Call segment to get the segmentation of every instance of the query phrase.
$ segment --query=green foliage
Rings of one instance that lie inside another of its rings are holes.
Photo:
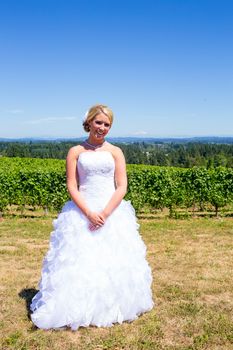
[[[131,141],[115,143],[114,139],[110,141],[119,146],[122,150],[125,156],[127,164],[140,164],[162,166],[173,166],[177,167],[190,168],[194,166],[203,166],[207,168],[214,168],[220,166],[229,167],[233,167],[233,149],[232,138],[218,139],[210,138],[201,142],[196,139],[195,141],[178,139],[143,140],[139,142]],[[28,141],[0,142],[0,155],[7,157],[44,158],[65,159],[68,151],[72,147],[82,142],[81,138],[80,139],[64,140],[44,141],[40,140],[27,142]]]
[[[45,208],[51,208],[59,210],[69,197],[66,188],[65,165],[65,161],[52,160],[48,159],[44,160],[38,159],[0,158],[0,210],[5,208],[7,204],[12,205],[17,205],[22,208],[26,205],[37,206]]]
[[[190,208],[190,206],[203,208],[206,205],[211,205],[215,208],[216,216],[220,208],[233,202],[233,169],[221,167],[207,169],[203,167],[194,167],[189,169],[170,167],[161,167],[146,165],[127,165],[128,185],[128,191],[126,199],[130,200],[137,211],[139,211],[146,205],[158,209],[169,208],[170,212],[170,216],[175,216],[175,208],[182,207]],[[26,204],[35,207],[42,207],[46,210],[51,208],[52,209],[60,210],[69,197],[66,187],[65,164],[65,160],[21,158],[6,158],[2,157],[0,160],[0,212],[4,211],[8,205],[18,205],[22,211]]]
[[[162,209],[166,207],[170,209],[170,217],[175,215],[174,209],[178,207],[184,207],[189,208],[192,206],[202,208],[206,205],[211,204],[215,209],[217,215],[220,207],[223,207],[233,201],[233,169],[220,167],[212,169],[207,169],[203,167],[196,167],[188,169],[167,167],[157,167],[140,165],[136,166],[128,165],[127,169],[129,184],[127,198],[131,200],[136,210],[140,210],[146,203],[154,208]]]
[[[227,203],[232,202],[233,198],[233,169],[226,169],[222,167],[220,167],[213,170],[210,172],[211,180],[209,184],[209,190],[208,195],[209,193],[208,199],[211,204],[215,207],[216,216],[218,215],[218,211],[220,207],[224,207]]]
[[[206,168],[200,167],[196,167],[188,169],[187,169],[181,173],[181,181],[184,185],[186,194],[185,193],[185,198],[184,203],[187,207],[194,206],[198,204],[202,208],[203,204],[208,202],[209,194],[209,185],[211,181],[211,171],[207,170]]]

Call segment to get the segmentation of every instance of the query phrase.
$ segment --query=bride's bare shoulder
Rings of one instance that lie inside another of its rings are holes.
[[[70,148],[67,154],[67,159],[71,159],[69,158],[74,159],[74,158],[76,159],[78,158],[81,152],[83,152],[84,148],[82,145],[81,143],[81,145],[77,145]]]
[[[123,153],[120,147],[114,145],[109,143],[108,145],[108,149],[112,154],[114,158],[124,157]]]

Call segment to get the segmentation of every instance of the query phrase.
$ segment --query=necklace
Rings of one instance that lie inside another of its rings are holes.
[[[104,145],[106,141],[105,140],[102,144],[94,145],[93,145],[88,142],[87,141],[86,139],[84,142],[84,143],[90,147],[90,148],[95,149],[100,147]]]

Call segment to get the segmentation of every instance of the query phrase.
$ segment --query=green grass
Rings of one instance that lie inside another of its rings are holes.
[[[28,307],[37,287],[43,257],[48,248],[48,242],[54,216],[44,217],[40,216],[31,218],[15,217],[9,216],[0,221],[1,245],[0,244],[1,268],[0,299],[1,303],[0,335],[2,340],[2,350],[106,350],[110,349],[119,350],[149,350],[153,349],[166,350],[199,350],[203,349],[220,350],[228,350],[233,349],[233,281],[232,276],[233,218],[216,219],[204,218],[181,220],[169,219],[165,217],[154,219],[140,219],[140,229],[143,239],[147,246],[147,258],[153,271],[153,298],[156,304],[152,311],[141,316],[131,323],[125,323],[108,328],[100,328],[94,327],[80,328],[75,332],[68,330],[60,331],[50,330],[46,331],[38,329],[33,325],[28,315]]]

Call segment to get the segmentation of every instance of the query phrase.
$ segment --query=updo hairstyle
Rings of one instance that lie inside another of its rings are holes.
[[[106,115],[108,118],[110,122],[110,125],[112,125],[113,121],[113,114],[112,110],[105,105],[98,104],[93,106],[87,111],[85,118],[85,119],[83,122],[83,126],[85,131],[88,132],[90,131],[90,126],[89,124],[97,115],[102,113]]]

